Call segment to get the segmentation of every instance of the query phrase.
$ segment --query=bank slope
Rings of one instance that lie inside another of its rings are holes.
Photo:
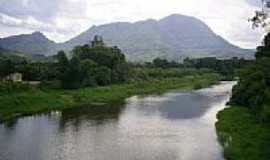
[[[270,127],[265,124],[259,122],[257,117],[252,114],[250,110],[242,107],[232,107],[226,109],[218,114],[218,121],[216,124],[217,131],[220,141],[224,148],[224,155],[227,160],[270,160]]]

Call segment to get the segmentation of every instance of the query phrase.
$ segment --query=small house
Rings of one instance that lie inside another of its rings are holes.
[[[4,78],[4,81],[21,82],[22,82],[22,74],[20,73],[14,73],[10,74]]]

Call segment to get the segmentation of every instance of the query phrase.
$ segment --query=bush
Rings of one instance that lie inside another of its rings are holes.
[[[193,89],[198,90],[203,88],[204,87],[200,84],[195,84],[193,88]]]
[[[103,67],[98,67],[95,71],[95,79],[98,85],[103,86],[111,84],[111,70],[107,67],[105,67],[101,66]]]
[[[41,84],[41,88],[58,89],[61,89],[62,88],[61,81],[60,80],[56,80],[54,81],[43,81]]]
[[[261,115],[262,121],[268,124],[270,124],[270,106],[268,105],[266,105],[262,107]]]
[[[5,94],[16,93],[24,91],[31,89],[30,88],[29,84],[20,83],[8,82],[1,82],[0,85],[0,94]]]
[[[240,73],[240,80],[239,82],[233,89],[231,101],[231,104],[237,104],[235,105],[245,106],[252,109],[258,113],[259,111],[260,113],[261,106],[266,103],[267,98],[266,94],[269,86],[267,86],[266,81],[266,74],[262,71],[261,67],[263,66],[256,64],[257,65],[253,64],[255,65],[250,66],[244,70]]]

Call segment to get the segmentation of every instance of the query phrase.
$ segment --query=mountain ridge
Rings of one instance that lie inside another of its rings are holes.
[[[3,46],[3,41],[10,42],[12,43],[12,37],[20,39],[21,41],[26,39],[29,42],[34,44],[34,49],[27,50],[28,44],[21,45],[13,47],[11,44],[7,49],[19,49],[19,51],[31,53],[40,52],[39,54],[49,55],[54,54],[60,49],[71,50],[74,46],[86,44],[96,35],[102,36],[106,44],[113,46],[117,46],[123,50],[129,60],[136,61],[149,61],[156,57],[166,58],[172,60],[180,60],[186,57],[199,57],[214,56],[220,58],[240,57],[249,58],[253,58],[253,53],[249,50],[243,49],[230,43],[223,38],[212,31],[211,28],[202,21],[194,17],[182,15],[174,14],[158,20],[150,19],[134,22],[117,22],[91,27],[87,30],[65,42],[61,43],[56,43],[50,40],[40,32],[35,32],[29,35],[34,39],[39,39],[33,41],[21,37],[28,37],[25,35],[19,35],[20,37],[14,36],[2,39],[0,39],[0,46]]]

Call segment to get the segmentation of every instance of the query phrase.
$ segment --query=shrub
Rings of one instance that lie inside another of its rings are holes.
[[[62,88],[61,83],[61,81],[60,80],[56,80],[54,81],[44,81],[41,83],[41,87],[43,88],[56,89],[61,89]]]
[[[16,93],[24,91],[31,89],[30,88],[29,84],[20,83],[8,82],[1,82],[0,85],[0,94],[5,94]]]

